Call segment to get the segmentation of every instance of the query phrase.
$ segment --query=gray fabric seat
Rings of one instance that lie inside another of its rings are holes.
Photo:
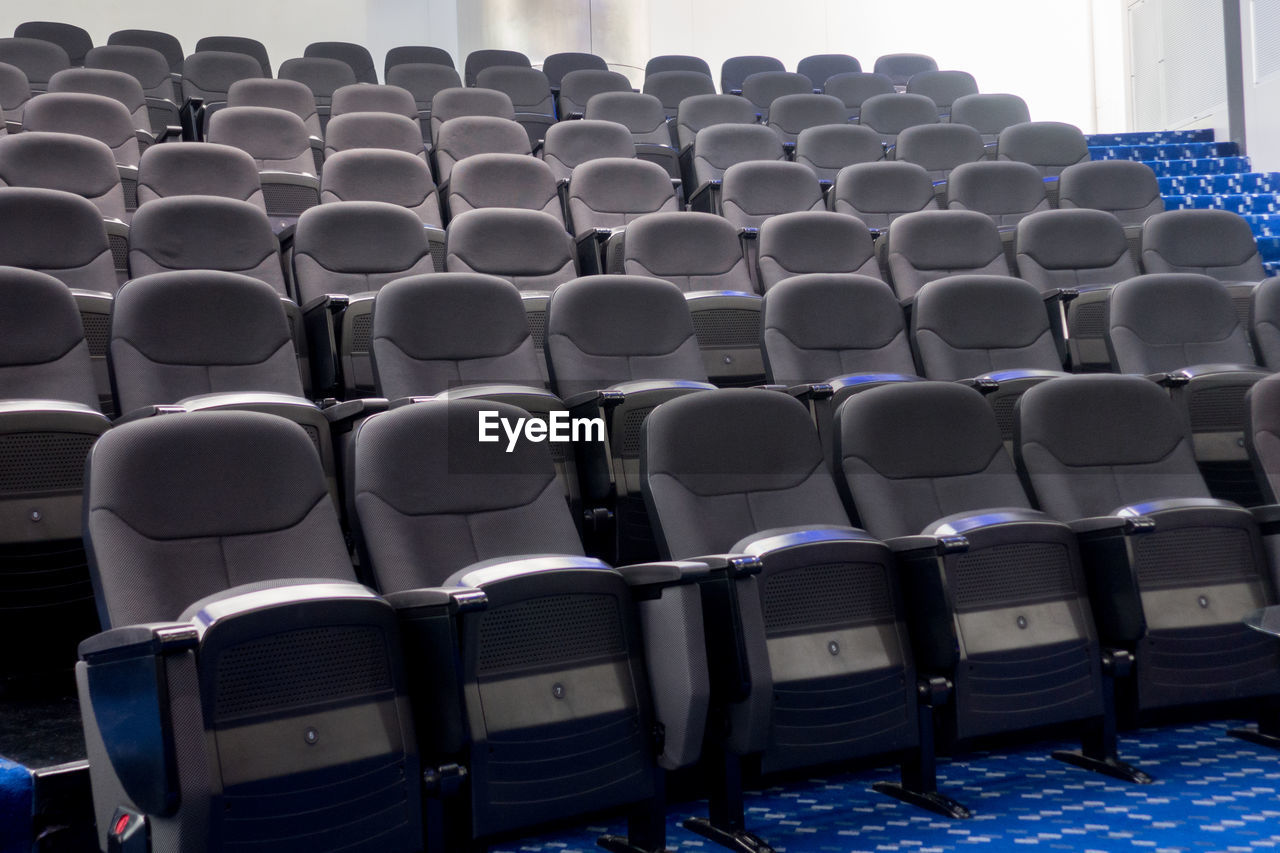
[[[25,75],[21,69],[0,60],[0,113],[4,120],[4,128],[6,132],[16,132],[22,129],[22,121],[26,105],[33,95]]]
[[[896,86],[906,86],[912,77],[919,73],[938,70],[937,61],[928,55],[913,53],[894,53],[880,56],[876,59],[874,66],[875,73],[882,74],[889,77]]]
[[[357,82],[354,72],[349,65],[340,60],[318,57],[304,57],[286,60],[278,69],[278,78],[302,83],[312,90],[322,131],[326,129],[330,116],[332,95],[337,89]]]
[[[690,175],[692,187],[688,195],[691,210],[719,213],[721,206],[721,184],[726,170],[733,165],[750,161],[781,161],[786,159],[782,143],[770,129],[761,125],[718,124],[698,130],[692,150]]]
[[[771,217],[759,227],[758,267],[762,291],[766,291],[788,277],[813,273],[853,273],[881,278],[869,229],[856,217],[824,211],[784,213]]]
[[[837,74],[861,72],[862,68],[860,62],[854,57],[847,54],[829,53],[827,54],[815,54],[804,57],[797,63],[796,70],[810,79],[815,90],[822,90],[827,80]]]
[[[545,143],[540,153],[542,159],[551,169],[557,181],[568,181],[574,170],[580,164],[604,157],[627,158],[636,156],[637,150],[631,133],[625,126],[609,121],[584,119],[580,121],[564,122],[553,125],[546,133]]]
[[[70,58],[61,46],[41,39],[18,37],[12,38],[0,38],[0,62],[16,67],[25,74],[32,94],[40,94],[48,91],[48,83],[58,71],[71,67]]]
[[[653,163],[629,158],[602,158],[588,161],[575,168],[567,196],[567,207],[575,236],[581,240],[597,229],[615,229],[624,227],[641,216],[651,213],[678,211],[679,207],[669,176],[661,167]]]
[[[413,211],[426,226],[443,228],[439,196],[429,168],[422,159],[406,152],[374,149],[354,149],[335,153],[327,163],[321,179],[321,203],[345,201],[381,201],[399,205]]]
[[[1013,125],[1001,131],[997,143],[997,159],[1019,161],[1033,165],[1046,180],[1046,190],[1052,206],[1056,206],[1059,187],[1058,178],[1067,167],[1090,161],[1091,157],[1085,137],[1078,127],[1066,123],[1037,121]]]
[[[633,92],[629,79],[620,73],[606,70],[579,70],[569,72],[562,78],[558,99],[558,115],[565,120],[585,115],[586,105],[590,98],[597,94],[609,92]]]
[[[114,156],[108,147],[98,140],[69,134],[29,131],[0,138],[0,187],[37,187],[70,192],[82,196],[95,204],[104,219],[114,219],[123,222],[126,218],[125,198]],[[127,247],[127,229],[117,229],[114,234]]]
[[[506,154],[527,157],[532,160],[531,149],[526,132],[518,123],[510,119],[485,116],[464,116],[448,120],[440,127],[433,153],[439,184],[443,190],[450,182],[452,171],[459,162],[467,158],[482,154]]]
[[[952,107],[955,101],[961,97],[978,94],[978,86],[972,75],[964,71],[946,70],[925,70],[913,74],[906,83],[906,92],[928,96],[937,106],[940,120],[950,121]]]
[[[552,85],[546,74],[536,69],[511,66],[495,66],[482,70],[477,77],[477,87],[504,92],[511,99],[515,113],[515,119],[526,129],[531,146],[544,139],[557,120],[556,107],[552,92]]]
[[[248,153],[255,160],[268,214],[282,225],[292,224],[301,213],[319,203],[319,180],[316,176],[316,161],[311,137],[302,119],[292,112],[268,107],[226,107],[213,115],[207,130],[207,142],[230,145]]]
[[[575,70],[608,70],[608,64],[603,58],[592,53],[574,52],[560,52],[548,55],[544,58],[541,69],[553,89],[558,89],[561,81],[565,74]]]
[[[1149,166],[1140,162],[1124,160],[1098,160],[1073,165],[1063,170],[1059,183],[1059,207],[1064,208],[1088,208],[1108,211],[1127,227],[1140,226],[1152,215],[1164,211],[1164,204],[1157,178]]]
[[[387,51],[384,64],[384,79],[389,83],[395,83],[391,79],[391,70],[401,65],[414,64],[432,64],[452,68],[456,68],[452,55],[446,50],[439,47],[420,45],[407,45],[394,47]]]
[[[395,85],[368,83],[356,83],[341,87],[333,93],[331,104],[331,117],[354,112],[379,112],[400,115],[414,120],[418,120],[418,109],[413,94],[406,89]]]
[[[846,166],[862,163],[875,162],[884,158],[884,151],[878,134],[869,128],[849,124],[812,127],[801,131],[796,139],[795,154],[796,161],[810,167],[822,182],[833,185],[840,170]]]
[[[301,119],[309,135],[318,141],[324,137],[314,93],[303,83],[295,80],[263,78],[240,80],[233,83],[228,90],[227,107],[267,107],[285,110],[292,113]]]
[[[7,224],[0,231],[0,265],[20,267],[48,273],[74,289],[114,293],[118,285],[117,272],[105,225],[99,210],[92,202],[78,195],[57,190],[36,188],[7,188],[0,191],[0,219]]]
[[[825,210],[825,203],[820,185],[812,171],[802,164],[791,162],[750,161],[733,164],[725,170],[722,181],[722,215],[738,228],[758,228],[772,216],[793,212]]]
[[[998,230],[990,217],[976,212],[955,210],[941,211],[924,210],[906,214],[897,219],[889,230],[886,257],[895,292],[903,299],[913,297],[926,283],[952,275],[967,274],[1007,276],[1010,270]]]
[[[269,78],[272,76],[272,68],[266,47],[262,42],[251,38],[239,36],[207,36],[198,40],[195,47],[196,53],[211,51],[235,53],[246,55],[253,58],[257,61],[262,72],[261,76]]]
[[[466,157],[456,164],[451,173],[448,186],[448,203],[451,216],[456,216],[470,210],[485,208],[513,208],[539,211],[557,218],[563,223],[564,217],[556,177],[550,166],[536,158],[522,154],[481,153]]]
[[[430,123],[432,144],[438,146],[439,132],[444,122],[454,118],[477,116],[489,116],[515,121],[515,110],[510,98],[506,93],[484,88],[452,88],[438,91],[432,98]]]
[[[1245,442],[1265,503],[1274,504],[1280,491],[1280,458],[1276,455],[1280,445],[1280,403],[1277,397],[1277,389],[1280,385],[1274,374],[1255,383],[1246,397]],[[1265,288],[1259,287],[1259,297],[1263,294]]]
[[[391,66],[387,72],[387,83],[401,87],[412,93],[418,110],[418,120],[422,128],[424,142],[431,142],[433,99],[438,92],[461,87],[461,79],[456,71],[452,67],[439,64],[419,63],[407,63]]]
[[[92,36],[82,27],[67,23],[46,21],[27,21],[17,25],[14,31],[14,37],[29,38],[52,43],[62,48],[67,54],[72,67],[84,67],[86,55],[93,46]]]
[[[842,126],[847,125],[847,114],[843,102],[833,96],[809,93],[779,96],[771,105],[767,125],[777,133],[784,144],[794,144],[801,132],[808,128],[829,125]]]
[[[228,92],[232,84],[239,80],[267,77],[258,60],[244,53],[211,50],[197,52],[186,58],[183,65],[181,88],[182,100],[201,99],[204,105],[206,125],[216,112],[226,106]]]
[[[550,291],[577,276],[574,244],[560,219],[538,211],[496,208],[465,212],[452,219],[448,228],[446,270],[452,272],[471,272],[495,275],[511,281],[522,293],[532,291]]]
[[[1253,291],[1250,331],[1259,363],[1272,371],[1280,370],[1280,301],[1280,291],[1277,287],[1278,281],[1274,277],[1262,280]]]
[[[176,82],[181,76],[185,55],[179,40],[171,34],[159,31],[140,29],[126,29],[113,32],[108,37],[107,44],[112,45],[143,47],[155,50],[163,55]]]
[[[338,60],[350,67],[357,82],[378,84],[376,70],[369,50],[362,45],[343,41],[324,41],[307,44],[303,56],[307,58],[324,58]]]
[[[9,266],[0,267],[0,297],[5,302],[0,318],[4,325],[3,345],[0,349],[0,400],[59,400],[99,412],[99,401],[88,349],[75,299],[65,284],[48,274]],[[6,512],[5,541],[13,541],[15,519]]]
[[[894,81],[881,73],[860,72],[844,72],[831,76],[822,86],[823,93],[839,98],[845,105],[850,121],[859,121],[863,103],[870,98],[878,95],[895,93]]]
[[[966,164],[971,164],[983,159],[985,151],[980,134],[974,129],[964,125],[933,124],[908,127],[899,134],[895,151],[895,159],[917,164],[929,172],[931,180],[937,185],[948,181],[953,170]],[[949,194],[951,187],[949,183],[945,188]]]
[[[951,123],[968,125],[979,131],[989,149],[996,145],[999,137],[1005,128],[1032,121],[1026,102],[1018,95],[998,93],[981,93],[961,96],[952,104]]]
[[[862,105],[859,120],[859,124],[877,131],[886,147],[887,156],[893,157],[898,135],[908,127],[938,123],[937,106],[924,95],[893,93],[895,94],[876,95],[866,99]]]
[[[473,51],[467,55],[464,65],[464,84],[469,88],[478,86],[477,79],[479,72],[486,68],[496,66],[532,67],[528,56],[518,51],[498,49],[484,49]]]
[[[755,106],[761,122],[766,123],[770,122],[771,106],[776,99],[787,95],[812,94],[814,89],[810,80],[802,74],[780,70],[773,71],[761,71],[750,74],[742,81],[742,96]]]
[[[1142,233],[1142,266],[1149,273],[1185,272],[1207,275],[1225,283],[1256,282],[1265,277],[1258,248],[1247,222],[1239,215],[1228,210],[1170,210],[1154,215],[1147,220]]]
[[[850,165],[840,169],[829,198],[834,212],[849,214],[858,217],[871,229],[881,232],[902,216],[912,212],[937,210],[937,199],[927,172],[916,164],[901,162],[874,162]]]
[[[266,208],[257,166],[250,155],[236,147],[211,143],[177,142],[149,148],[144,154],[139,165],[139,206],[160,198],[183,195],[221,196],[250,203],[265,213]]]
[[[692,70],[671,70],[645,74],[642,93],[657,97],[669,118],[677,115],[681,102],[686,98],[701,95],[716,95],[715,84],[709,73]]]
[[[326,128],[325,143],[325,161],[338,152],[356,149],[371,148],[403,151],[427,161],[427,154],[420,130],[416,122],[403,116],[384,113],[350,113],[345,115],[333,117]]]
[[[692,149],[698,132],[705,128],[723,124],[755,125],[758,121],[754,107],[743,98],[726,95],[697,95],[686,97],[680,102],[677,114],[677,142],[682,152]]]
[[[988,216],[1002,229],[1012,228],[1028,215],[1050,209],[1044,185],[1038,170],[1027,164],[1008,161],[966,163],[955,168],[948,182],[948,209],[977,211]]]
[[[67,133],[88,137],[104,143],[112,150],[124,189],[126,210],[136,207],[136,192],[137,170],[142,148],[140,136],[136,131],[133,120],[125,106],[112,98],[94,94],[50,93],[34,99],[27,105],[23,115],[24,131]]]
[[[138,81],[143,93],[151,132],[158,137],[164,134],[169,127],[175,127],[180,124],[178,111],[177,94],[168,62],[163,54],[153,48],[124,45],[106,45],[91,49],[85,57],[85,67],[91,69],[102,69],[126,73]]]
[[[49,92],[54,92],[102,95],[117,101],[126,107],[131,117],[134,129],[153,136],[151,121],[147,108],[146,98],[140,83],[136,78],[126,72],[82,67],[66,69],[55,74],[49,83]]]
[[[720,73],[720,92],[727,94],[742,94],[743,84],[747,77],[755,73],[768,72],[785,72],[785,67],[780,60],[772,56],[745,55],[729,57],[722,63]]]
[[[671,131],[667,121],[668,113],[659,99],[653,95],[630,92],[609,92],[592,96],[587,103],[584,115],[585,120],[615,122],[627,128],[632,137],[636,157],[661,165],[674,180],[681,177],[678,154],[673,145]]]
[[[711,75],[710,67],[704,59],[695,56],[671,54],[665,54],[652,57],[645,64],[645,77],[668,71],[689,71],[703,74],[710,79]]]

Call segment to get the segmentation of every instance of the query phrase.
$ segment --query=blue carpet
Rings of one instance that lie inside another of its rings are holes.
[[[1130,785],[1062,764],[1048,757],[1053,748],[1074,748],[1068,743],[1027,746],[1016,751],[973,753],[939,763],[940,789],[969,807],[975,816],[967,821],[946,821],[868,790],[872,781],[895,779],[890,769],[809,780],[748,795],[747,827],[786,853],[851,853],[855,851],[905,851],[925,853],[959,850],[1014,850],[1032,847],[1055,851],[1254,851],[1280,848],[1280,753],[1228,737],[1226,723],[1141,730],[1122,737],[1121,756],[1157,777],[1154,785]],[[622,822],[492,846],[491,853],[591,853],[599,832],[624,832]],[[721,849],[678,826],[680,818],[705,812],[705,804],[673,804],[669,811],[668,846],[681,851]]]
[[[32,786],[30,773],[22,766],[0,758],[0,853],[27,853],[31,850],[32,798]]]

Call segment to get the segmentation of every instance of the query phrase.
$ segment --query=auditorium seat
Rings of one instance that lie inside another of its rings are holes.
[[[855,215],[875,232],[884,231],[901,216],[912,212],[937,210],[937,199],[927,172],[917,164],[895,161],[854,164],[844,167],[838,173],[830,195],[830,205],[835,212]]]
[[[321,203],[348,201],[375,201],[392,203],[413,211],[422,221],[423,225],[439,229],[443,227],[439,195],[429,168],[422,159],[406,152],[375,149],[353,149],[334,154],[327,164],[321,179]],[[443,240],[439,244],[443,249]]]
[[[414,155],[427,162],[427,152],[418,123],[403,116],[385,113],[350,113],[331,118],[325,132],[325,160],[341,151],[370,148],[402,151]]]
[[[700,73],[710,79],[712,75],[708,64],[703,58],[687,55],[665,54],[651,57],[647,60],[644,71],[646,80],[651,76],[659,73],[671,71],[688,71]]]
[[[557,104],[557,114],[562,119],[581,118],[585,113],[587,103],[593,95],[610,92],[633,92],[630,80],[620,73],[606,70],[578,70],[567,73],[561,81]]]
[[[467,87],[474,87],[478,85],[477,80],[479,72],[488,67],[499,66],[531,67],[529,57],[519,51],[494,49],[483,49],[473,51],[467,55],[464,65],[464,82]]]
[[[49,93],[68,93],[101,95],[120,102],[128,110],[135,130],[145,134],[144,138],[155,139],[144,93],[138,80],[130,74],[118,71],[78,67],[66,69],[55,74],[49,84]]]
[[[964,95],[952,104],[951,119],[952,124],[965,124],[979,131],[991,154],[995,154],[994,148],[1003,129],[1014,125],[1031,122],[1030,115],[1025,101],[1018,95],[994,93]]]
[[[207,36],[198,40],[195,47],[196,53],[210,51],[237,53],[250,56],[257,61],[261,70],[261,76],[269,78],[272,76],[272,68],[266,47],[262,42],[251,38],[239,36]]]
[[[115,220],[106,224],[115,251],[127,251],[128,229],[123,226],[127,218],[124,193],[114,156],[106,144],[91,138],[69,134],[29,131],[0,138],[0,187],[33,187],[66,191],[82,196],[95,204],[104,220]]]
[[[108,36],[107,45],[143,47],[158,51],[164,56],[175,82],[180,81],[184,63],[185,53],[178,39],[171,34],[159,31],[142,29],[126,29],[113,32]]]
[[[292,113],[301,119],[308,133],[314,162],[314,173],[319,174],[323,164],[323,132],[315,97],[307,86],[294,80],[276,79],[248,79],[234,82],[228,91],[227,107],[253,107],[281,109]]]
[[[895,159],[914,163],[924,168],[937,188],[946,196],[951,190],[949,179],[953,171],[965,164],[971,164],[983,159],[985,151],[980,134],[975,130],[964,125],[938,124],[926,124],[906,128],[899,134],[894,155]]]
[[[758,268],[761,288],[765,292],[788,277],[805,274],[822,273],[840,274],[855,273],[877,278],[881,275],[870,232],[860,220],[853,216],[820,211],[784,213],[771,217],[759,226]]]
[[[627,128],[632,136],[636,157],[656,163],[666,169],[670,177],[677,180],[681,177],[678,154],[674,146],[671,130],[662,102],[654,95],[631,92],[595,94],[587,103],[583,119],[615,122]]]
[[[951,210],[970,210],[988,215],[1000,229],[1013,229],[1025,216],[1050,209],[1040,172],[1028,164],[1009,161],[970,162],[957,167],[951,174],[947,190],[947,207]]]
[[[577,70],[608,70],[608,64],[603,58],[593,53],[573,52],[560,52],[551,54],[545,57],[542,64],[541,71],[546,77],[553,91],[558,91],[561,82],[565,74]]]
[[[461,213],[451,221],[448,230],[448,252],[445,269],[452,272],[473,272],[497,275],[510,281],[522,291],[548,291],[577,276],[573,240],[556,217],[536,211],[496,208]]]
[[[1073,165],[1064,170],[1059,180],[1059,208],[1088,208],[1107,211],[1117,217],[1126,228],[1139,231],[1148,217],[1165,210],[1158,180],[1151,168],[1144,163],[1125,160],[1098,160]]]
[[[575,168],[568,190],[566,205],[572,232],[577,240],[580,264],[583,274],[613,270],[608,261],[608,247],[611,243],[620,249],[621,235],[614,239],[614,233],[639,217],[656,212],[673,212],[681,209],[669,176],[657,164],[629,158],[604,158],[586,162]],[[620,267],[620,257],[615,264]]]
[[[440,190],[447,195],[452,172],[458,163],[468,158],[483,154],[507,154],[525,157],[532,161],[530,145],[525,130],[513,120],[488,116],[464,116],[448,120],[440,127],[433,153]]]
[[[840,98],[845,105],[850,121],[860,121],[862,104],[873,96],[895,93],[895,88],[892,80],[885,75],[867,72],[845,72],[831,76],[822,86],[823,93]]]
[[[491,89],[506,93],[511,100],[515,111],[515,120],[523,126],[528,134],[531,146],[545,138],[557,119],[555,101],[549,79],[543,72],[536,69],[511,66],[496,66],[482,70],[477,77],[477,87]]]
[[[720,211],[722,181],[725,171],[734,164],[756,161],[781,161],[785,159],[784,149],[776,134],[767,127],[754,124],[726,124],[714,124],[697,132],[691,153],[688,200],[690,209],[716,213]]]
[[[758,229],[772,216],[793,212],[826,210],[821,188],[813,172],[802,164],[784,161],[748,161],[734,164],[726,169],[722,178],[721,213],[731,223],[741,229]]]
[[[515,110],[510,98],[505,93],[483,88],[458,88],[439,90],[434,95],[431,102],[430,124],[432,145],[438,144],[439,131],[444,122],[454,118],[476,116],[485,116],[503,118],[515,122]]]
[[[943,70],[931,71],[927,70],[915,73],[908,80],[906,86],[907,93],[919,94],[929,97],[937,106],[940,120],[949,122],[951,118],[952,105],[958,98],[978,93],[978,86],[972,75],[967,72],[952,70]]]
[[[808,128],[827,125],[844,126],[848,124],[845,107],[839,99],[829,95],[806,93],[780,96],[771,103],[767,125],[777,133],[785,146],[793,146],[801,132]]]
[[[646,74],[641,92],[659,98],[668,117],[676,117],[681,102],[686,98],[701,95],[716,95],[715,84],[709,74],[693,70],[671,70]]]
[[[906,86],[914,75],[924,72],[938,70],[937,62],[931,57],[923,54],[911,53],[895,53],[879,56],[876,60],[874,66],[874,73],[887,75],[896,86]]]
[[[319,203],[319,180],[316,176],[314,151],[311,137],[302,119],[292,112],[268,107],[228,107],[214,114],[208,128],[208,142],[236,147],[252,156],[258,169],[267,211],[279,228],[295,222],[302,212]]]
[[[334,91],[331,102],[331,117],[357,112],[376,112],[397,114],[416,121],[418,117],[417,105],[412,93],[402,87],[386,84],[356,83],[341,87]]]
[[[151,130],[154,136],[161,139],[166,133],[168,128],[180,126],[178,96],[168,63],[163,54],[151,48],[125,45],[107,45],[94,48],[88,52],[85,62],[85,68],[111,70],[128,74],[137,80],[143,92]]]
[[[26,107],[23,119],[24,131],[39,131],[74,134],[91,138],[104,143],[113,151],[124,190],[126,209],[136,208],[137,169],[144,141],[150,142],[150,133],[137,131],[126,107],[115,99],[93,94],[51,93],[33,99]]]
[[[85,65],[86,54],[93,48],[92,36],[83,28],[69,23],[46,21],[27,21],[17,25],[14,31],[14,37],[34,39],[51,43],[60,47],[66,52],[72,67],[81,67]]]
[[[826,54],[815,54],[804,57],[797,64],[796,71],[810,79],[816,91],[822,91],[828,79],[838,74],[862,72],[861,64],[856,58],[847,54],[830,53]]]
[[[964,274],[991,276],[1008,276],[1010,271],[997,228],[988,216],[972,211],[943,211],[923,210],[906,214],[895,220],[887,236],[886,259],[894,290],[902,300],[912,298],[926,283],[949,276]]]
[[[49,80],[59,71],[71,67],[70,60],[65,50],[60,46],[47,41],[30,38],[0,38],[0,62],[14,66],[25,73],[32,94],[41,94],[47,92]]]
[[[415,98],[418,114],[418,120],[422,127],[424,141],[429,143],[431,139],[431,121],[433,100],[436,93],[446,89],[461,88],[461,80],[456,71],[451,67],[443,65],[426,63],[406,63],[389,67],[387,74],[387,84],[399,86],[411,92]]]
[[[1045,180],[1047,194],[1051,205],[1056,207],[1059,189],[1059,177],[1064,169],[1075,164],[1088,162],[1091,158],[1084,135],[1076,126],[1060,122],[1036,121],[1010,126],[1000,132],[997,144],[997,159],[1020,161],[1035,166]]]
[[[755,55],[730,56],[721,64],[720,77],[720,92],[726,94],[743,94],[743,84],[747,77],[755,73],[768,72],[786,72],[783,63],[775,57]]]
[[[287,59],[281,66],[278,72],[278,79],[295,81],[306,85],[313,93],[322,131],[326,129],[330,116],[332,94],[343,86],[357,83],[355,75],[350,66],[339,60],[319,57]]]
[[[825,125],[803,129],[797,137],[794,154],[796,161],[808,165],[828,188],[833,185],[840,170],[846,166],[861,163],[873,162],[883,159],[884,151],[879,135],[873,130],[856,125],[845,124],[841,125]]]
[[[1280,492],[1280,458],[1277,454],[1280,438],[1280,400],[1276,397],[1280,383],[1274,374],[1257,382],[1249,391],[1246,397],[1244,433],[1245,443],[1265,504],[1274,505]],[[1274,289],[1269,283],[1259,287],[1258,295]]]
[[[631,158],[636,156],[636,146],[631,133],[625,126],[610,121],[586,120],[558,123],[547,131],[545,141],[540,153],[541,158],[551,169],[557,181],[566,182],[579,164],[606,157],[619,158]]]
[[[939,122],[936,106],[926,96],[895,93],[872,96],[863,102],[858,123],[877,132],[886,147],[886,156],[893,159],[898,136],[903,130],[915,126],[933,124]]]
[[[564,215],[557,180],[552,168],[537,158],[523,154],[481,153],[464,158],[453,167],[448,183],[447,202],[451,217],[472,210],[487,208],[510,208],[540,211],[557,218],[563,225]]]
[[[362,45],[343,41],[323,41],[308,44],[304,50],[303,58],[323,58],[339,60],[349,66],[354,74],[357,82],[377,84],[378,80],[370,51]]]
[[[1250,322],[1250,331],[1259,364],[1272,372],[1280,370],[1280,281],[1273,277],[1264,280],[1257,285],[1253,292]]]
[[[246,54],[222,51],[198,51],[184,60],[181,93],[183,100],[200,99],[204,107],[204,122],[207,127],[213,115],[226,106],[228,91],[233,83],[239,80],[265,77],[258,60]]]
[[[1239,215],[1230,211],[1181,209],[1157,213],[1147,219],[1142,232],[1142,265],[1148,273],[1186,272],[1207,275],[1225,283],[1256,283],[1266,276],[1256,242],[1246,221]]]
[[[149,148],[143,155],[139,167],[138,199],[140,206],[157,199],[173,196],[192,195],[223,197],[248,202],[265,213],[266,208],[256,162],[245,152],[232,146],[213,143],[177,142]]]
[[[0,61],[0,109],[3,113],[6,131],[11,133],[21,130],[25,107],[32,97],[32,93],[25,75],[19,67]]]
[[[421,45],[396,46],[387,51],[384,64],[384,80],[389,83],[394,83],[391,79],[391,70],[401,65],[412,64],[432,64],[452,68],[456,68],[452,55],[446,50],[439,47]]]
[[[812,83],[802,74],[777,70],[755,72],[742,81],[742,96],[754,106],[762,123],[769,123],[771,106],[777,98],[789,95],[813,93]]]
[[[676,118],[677,140],[682,158],[688,156],[685,152],[691,152],[698,132],[706,128],[721,124],[757,125],[757,114],[753,106],[745,99],[735,96],[710,94],[685,97],[680,103]]]

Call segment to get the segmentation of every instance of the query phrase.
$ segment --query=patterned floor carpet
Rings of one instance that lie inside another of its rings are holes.
[[[769,841],[781,853],[852,853],[856,851],[928,853],[976,850],[998,851],[1034,848],[1049,851],[1251,851],[1280,849],[1280,753],[1227,736],[1228,723],[1139,730],[1122,738],[1121,756],[1157,777],[1154,784],[1138,787],[1067,766],[1048,757],[1052,748],[1073,748],[1072,743],[1039,745],[1011,752],[974,753],[939,763],[940,789],[972,809],[972,820],[947,821],[870,791],[871,782],[895,777],[890,769],[820,779],[754,792],[748,798],[748,828]],[[589,853],[599,832],[623,832],[621,822],[494,846],[491,853]],[[705,804],[681,803],[671,805],[667,846],[680,851],[723,849],[678,826],[683,817],[705,813]]]

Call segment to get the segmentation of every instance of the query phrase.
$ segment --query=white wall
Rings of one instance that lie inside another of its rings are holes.
[[[1280,171],[1280,72],[1256,74],[1254,1],[1241,0],[1242,26],[1242,51],[1243,57],[1247,147],[1255,171]],[[1270,4],[1274,8],[1279,0],[1258,0],[1257,5]],[[1264,31],[1260,38],[1264,43],[1275,35]]]

